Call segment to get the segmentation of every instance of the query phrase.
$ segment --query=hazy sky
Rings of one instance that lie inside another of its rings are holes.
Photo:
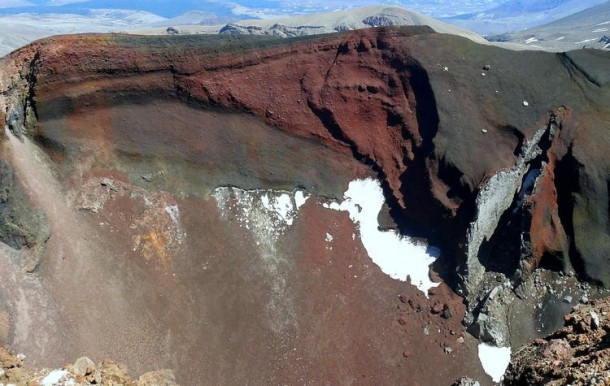
[[[319,12],[381,4],[390,5],[399,5],[436,16],[450,14],[480,11],[501,3],[507,0],[324,0],[182,0],[0,0],[0,13],[75,13],[84,14],[93,8],[142,10],[166,17],[174,17],[190,10],[198,10],[211,12],[220,15],[228,15],[248,17],[257,16],[267,17],[275,15],[288,14]]]

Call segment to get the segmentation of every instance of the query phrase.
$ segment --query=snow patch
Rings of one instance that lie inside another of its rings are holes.
[[[525,44],[529,44],[535,42],[539,41],[538,40],[537,38],[533,37],[530,38],[526,40],[525,39]]]
[[[298,211],[306,202],[309,198],[303,191],[297,190],[294,195],[295,203],[295,209]]]
[[[54,370],[44,378],[42,379],[41,384],[43,386],[54,386],[60,384],[66,386],[74,385],[75,384],[69,372],[65,370]]]
[[[350,181],[348,189],[344,194],[344,200],[340,203],[335,202],[322,205],[330,209],[340,211],[347,211],[352,221],[359,226],[361,240],[370,258],[386,274],[395,279],[406,281],[408,277],[414,285],[426,295],[429,289],[435,287],[439,284],[431,281],[429,275],[429,267],[439,255],[440,251],[436,248],[430,247],[424,242],[417,242],[414,238],[404,237],[394,231],[380,231],[377,218],[385,199],[379,181],[372,179]]]
[[[494,382],[499,383],[502,379],[510,362],[511,356],[511,351],[510,347],[498,347],[485,343],[480,343],[478,347],[478,355],[483,368],[487,374],[491,376]]]
[[[604,32],[608,31],[608,28],[599,28],[594,30],[593,29],[592,33],[597,33]]]
[[[261,238],[260,242],[276,241],[293,223],[301,206],[306,202],[309,197],[299,190],[292,192],[260,189],[252,190],[245,190],[233,187],[220,187],[215,189],[212,195],[216,200],[222,216],[224,218],[234,215],[240,223],[240,226],[250,230]]]
[[[560,36],[562,37],[559,37],[556,39],[557,41],[565,39],[565,36]]]
[[[589,42],[594,41],[598,40],[596,39],[598,38],[591,38],[593,39],[588,39],[573,43],[576,44],[580,44]]]

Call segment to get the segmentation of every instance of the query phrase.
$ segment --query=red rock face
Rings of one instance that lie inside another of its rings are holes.
[[[397,31],[360,32],[340,39],[331,38],[313,43],[303,42],[237,56],[223,53],[193,52],[166,52],[162,47],[147,53],[139,47],[132,48],[110,43],[107,37],[62,38],[61,43],[38,47],[40,56],[36,95],[40,100],[71,99],[72,109],[78,110],[90,104],[109,103],[131,93],[178,96],[194,102],[226,108],[243,110],[264,118],[267,123],[292,134],[315,139],[330,147],[348,153],[353,152],[362,160],[373,164],[384,174],[395,197],[404,207],[400,178],[414,158],[414,152],[422,143],[415,112],[417,101],[411,86],[409,66],[416,68],[416,63],[409,64],[407,58],[398,54],[392,44]]]
[[[531,246],[531,260],[527,262],[527,268],[530,272],[539,267],[541,263],[546,264],[555,264],[555,269],[568,269],[572,267],[562,265],[564,261],[570,261],[566,258],[569,253],[569,243],[558,212],[557,192],[554,177],[554,172],[556,164],[555,156],[556,144],[555,148],[549,152],[550,157],[549,162],[543,165],[541,176],[537,181],[534,193],[528,197],[528,204],[531,217],[531,222],[529,231]],[[549,261],[542,262],[546,257]]]

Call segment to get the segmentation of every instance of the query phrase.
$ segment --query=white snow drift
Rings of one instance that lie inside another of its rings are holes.
[[[324,204],[326,208],[341,211],[347,211],[352,221],[359,226],[361,240],[369,256],[376,265],[380,267],[383,272],[395,279],[406,281],[409,277],[412,284],[427,295],[429,289],[439,285],[431,281],[429,275],[429,266],[439,254],[439,250],[424,243],[416,241],[412,238],[400,235],[394,231],[380,231],[377,219],[379,213],[385,201],[380,183],[373,179],[360,179],[350,182],[348,189],[344,194],[344,201],[339,203]]]
[[[494,382],[500,382],[510,362],[511,356],[511,351],[510,347],[498,347],[484,343],[480,343],[478,347],[478,356],[486,373],[491,376]]]

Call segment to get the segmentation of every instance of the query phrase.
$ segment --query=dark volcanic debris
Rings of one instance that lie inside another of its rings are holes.
[[[610,379],[609,340],[610,324],[608,320],[610,309],[607,298],[579,305],[564,318],[564,327],[546,337],[517,350],[512,359],[505,378],[505,385],[540,384],[566,385],[573,384],[594,384],[605,385]]]

